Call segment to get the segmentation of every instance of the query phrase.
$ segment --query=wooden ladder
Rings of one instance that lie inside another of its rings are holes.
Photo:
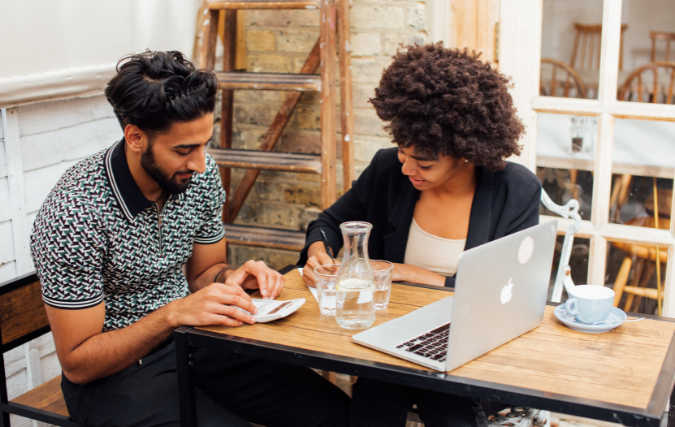
[[[224,15],[223,60],[222,72],[215,72],[222,92],[220,147],[207,150],[219,165],[224,188],[227,193],[223,214],[228,243],[300,251],[304,245],[305,232],[232,224],[262,170],[321,174],[321,210],[329,207],[337,199],[336,166],[336,110],[335,69],[336,37],[339,41],[339,73],[341,88],[342,153],[344,190],[348,190],[355,176],[353,148],[353,124],[351,90],[351,60],[349,50],[349,0],[339,0],[337,11],[335,0],[285,0],[280,1],[246,0],[208,3],[207,16],[202,28],[199,67],[215,70],[216,50],[220,17]],[[237,10],[276,10],[280,9],[320,9],[320,35],[299,74],[257,73],[234,71],[237,42]],[[290,91],[280,108],[257,150],[232,149],[233,115],[233,90],[248,90],[271,90]],[[272,152],[304,91],[316,91],[321,93],[320,114],[321,140],[321,155],[279,152]],[[230,168],[246,168],[245,175],[234,192],[230,192]],[[320,73],[314,75],[318,66]]]

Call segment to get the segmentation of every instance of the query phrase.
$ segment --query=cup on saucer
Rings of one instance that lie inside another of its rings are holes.
[[[589,324],[605,321],[609,315],[612,308],[615,294],[613,290],[604,286],[586,285],[577,285],[570,292],[570,296],[565,305],[567,312],[575,317],[577,321]]]

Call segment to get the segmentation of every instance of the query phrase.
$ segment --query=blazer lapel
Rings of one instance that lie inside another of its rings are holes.
[[[469,227],[465,249],[470,249],[481,245],[489,241],[489,232],[491,228],[492,205],[494,186],[494,174],[484,167],[478,167],[477,185],[471,209]]]
[[[407,241],[416,203],[419,197],[419,193],[410,182],[405,182],[402,187],[394,207],[389,216],[389,233],[385,237],[385,259],[395,263],[403,263],[407,244]]]

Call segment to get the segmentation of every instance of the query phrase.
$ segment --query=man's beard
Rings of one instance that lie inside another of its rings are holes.
[[[149,145],[147,149],[142,153],[140,163],[143,168],[148,174],[159,186],[166,194],[180,194],[186,191],[191,181],[192,177],[188,178],[185,182],[179,182],[176,178],[177,173],[188,173],[192,171],[182,171],[176,172],[171,178],[166,174],[155,161],[154,153],[152,149],[152,145]]]

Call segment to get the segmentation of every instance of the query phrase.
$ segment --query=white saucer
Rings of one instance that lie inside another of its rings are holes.
[[[554,313],[558,320],[559,320],[571,329],[581,332],[592,333],[601,333],[610,331],[621,325],[626,321],[627,317],[626,313],[615,307],[612,308],[608,317],[605,321],[595,324],[588,324],[580,322],[572,315],[567,313],[565,304],[561,304],[554,309]]]

